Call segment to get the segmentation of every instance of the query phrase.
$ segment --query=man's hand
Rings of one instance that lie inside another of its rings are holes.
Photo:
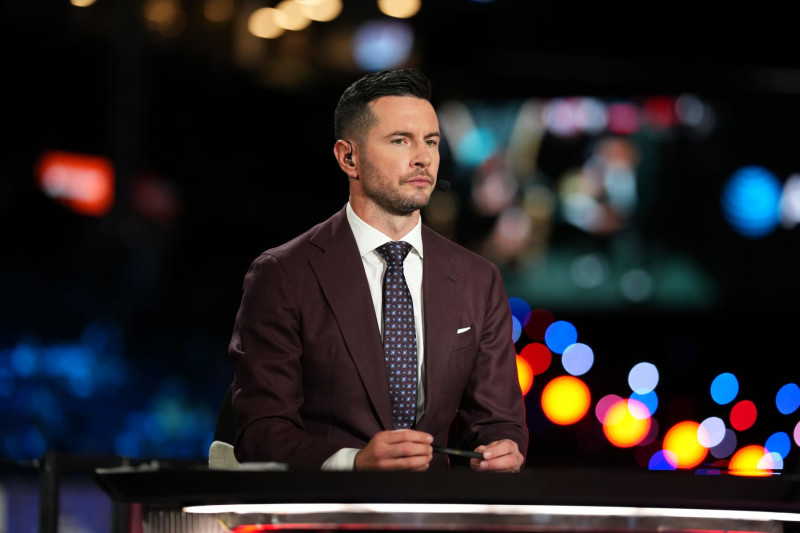
[[[363,449],[358,452],[355,458],[355,470],[398,470],[427,471],[433,454],[431,446],[433,439],[431,434],[409,429],[383,431],[375,434]]]
[[[478,446],[475,451],[483,454],[483,459],[470,459],[470,465],[473,470],[484,471],[494,471],[516,473],[520,472],[524,457],[520,452],[517,443],[508,439],[495,441],[487,445]]]

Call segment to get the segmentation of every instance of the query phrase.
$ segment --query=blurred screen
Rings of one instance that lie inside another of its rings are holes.
[[[438,108],[447,151],[452,190],[437,194],[426,214],[428,223],[497,263],[503,270],[509,292],[553,310],[590,311],[624,310],[639,307],[662,310],[716,310],[726,303],[761,301],[780,304],[793,302],[792,287],[797,287],[794,256],[787,249],[797,221],[798,193],[787,138],[794,120],[787,114],[773,114],[766,100],[738,108],[736,102],[709,100],[690,94],[614,99],[595,97],[528,98],[509,101],[446,101]]]

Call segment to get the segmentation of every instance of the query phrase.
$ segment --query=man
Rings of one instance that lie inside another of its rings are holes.
[[[287,243],[263,253],[253,262],[245,278],[244,292],[229,349],[236,364],[233,397],[237,434],[234,450],[239,461],[275,461],[287,463],[292,469],[421,470],[449,465],[448,455],[433,452],[432,446],[456,446],[480,452],[481,458],[469,459],[474,470],[518,472],[524,463],[528,440],[522,395],[518,385],[509,305],[498,269],[488,261],[441,236],[421,223],[420,209],[427,205],[437,183],[440,134],[427,77],[414,69],[369,73],[345,90],[336,107],[334,156],[349,180],[349,201],[338,213]],[[383,311],[383,278],[393,283],[395,309]],[[387,255],[389,249],[401,249],[409,255],[396,259]],[[405,366],[406,375],[395,375],[395,369]]]

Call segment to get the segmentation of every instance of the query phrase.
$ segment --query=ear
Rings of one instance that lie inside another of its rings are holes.
[[[354,144],[350,142],[341,139],[336,141],[334,148],[334,155],[341,169],[347,174],[349,178],[354,179],[358,178],[357,161]]]

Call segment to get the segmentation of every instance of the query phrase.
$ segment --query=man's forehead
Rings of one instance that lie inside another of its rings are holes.
[[[438,133],[438,118],[432,104],[424,99],[411,96],[385,96],[371,102],[371,107],[377,118],[376,126],[383,128],[397,128],[412,127],[416,129],[422,126],[433,130],[425,133]]]

